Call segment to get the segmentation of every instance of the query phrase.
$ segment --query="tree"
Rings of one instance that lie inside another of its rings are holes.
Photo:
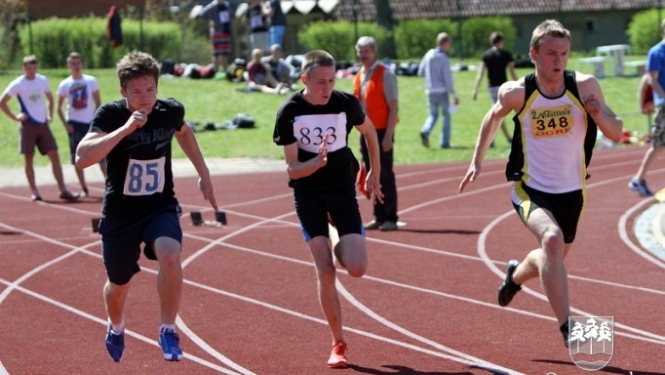
[[[378,25],[382,27],[388,31],[388,39],[385,45],[385,50],[381,52],[387,56],[391,58],[396,58],[396,50],[394,37],[393,30],[394,26],[392,9],[389,0],[373,0],[374,5],[376,9],[377,21]]]

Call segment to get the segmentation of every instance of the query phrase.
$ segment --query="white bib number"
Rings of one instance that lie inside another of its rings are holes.
[[[228,11],[221,11],[223,12],[219,12],[219,17],[220,23],[228,23],[230,22],[230,18],[229,13]]]
[[[314,115],[310,115],[296,116],[294,124],[294,135],[298,141],[300,148],[312,153],[317,153],[323,142],[324,137],[327,135],[327,148],[329,152],[335,151],[346,146],[346,114],[342,112],[338,114]]]
[[[128,164],[123,193],[130,196],[144,196],[162,192],[164,187],[165,179],[164,166],[165,168],[165,157],[152,160],[140,160],[130,159]]]
[[[261,15],[259,14],[260,15],[255,15],[251,16],[250,21],[250,27],[254,29],[255,28],[259,28],[263,26],[263,19]]]

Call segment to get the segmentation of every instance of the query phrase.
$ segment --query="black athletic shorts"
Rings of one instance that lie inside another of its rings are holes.
[[[306,243],[318,236],[329,236],[328,225],[328,213],[340,237],[352,233],[364,235],[365,234],[356,196],[355,186],[352,187],[344,190],[322,191],[295,190],[294,195],[295,209],[300,222],[301,227]]]
[[[149,243],[160,237],[167,237],[172,238],[181,243],[183,235],[179,219],[182,209],[177,205],[173,205],[132,222],[102,218],[99,227],[99,232],[102,236],[102,252],[104,265],[109,280],[118,285],[123,285],[129,282],[134,274],[140,271],[138,263],[140,256],[140,247],[142,243]]]
[[[545,209],[552,213],[562,231],[565,243],[569,244],[574,241],[579,221],[581,217],[585,203],[585,195],[583,190],[578,190],[560,194],[545,193],[531,188],[527,186],[521,181],[517,181],[513,186],[512,193],[512,204],[515,209],[524,223],[526,223],[530,213],[539,208]]]

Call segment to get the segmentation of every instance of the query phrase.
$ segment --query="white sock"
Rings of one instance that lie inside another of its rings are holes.
[[[123,333],[125,328],[125,320],[123,315],[123,317],[120,325],[116,325],[111,323],[111,330],[112,334],[117,335],[119,335]]]
[[[176,328],[174,324],[161,324],[160,329],[160,333],[163,333],[167,331],[171,331],[175,332],[175,328]]]

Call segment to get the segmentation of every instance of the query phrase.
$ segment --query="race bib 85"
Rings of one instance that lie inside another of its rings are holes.
[[[161,193],[164,187],[165,179],[164,166],[165,168],[165,156],[152,160],[140,160],[130,159],[128,164],[123,193],[130,196],[140,196],[151,195],[155,193]]]

